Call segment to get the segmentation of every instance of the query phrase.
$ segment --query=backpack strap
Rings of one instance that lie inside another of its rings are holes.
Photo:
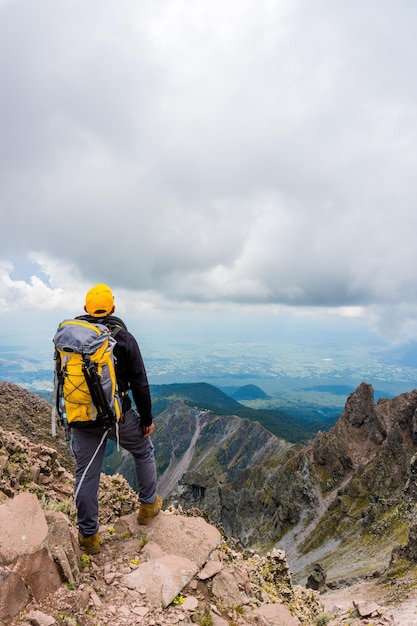
[[[125,323],[119,318],[115,316],[108,316],[104,318],[102,323],[108,328],[111,333],[112,337],[115,338],[119,331],[123,329],[127,330]]]
[[[89,315],[83,315],[76,318],[77,319],[82,319],[94,324],[101,324],[107,326],[111,333],[114,338],[121,329],[128,330],[126,325],[122,319],[116,316],[110,315],[100,318]]]
[[[123,320],[118,317],[111,315],[108,316],[104,318],[103,317],[103,322],[112,332],[113,334],[113,328],[128,330],[126,325]]]

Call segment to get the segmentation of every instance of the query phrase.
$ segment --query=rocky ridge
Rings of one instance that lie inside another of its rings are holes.
[[[168,507],[152,527],[152,536],[140,535],[135,519],[137,496],[121,476],[102,476],[102,486],[100,490],[100,523],[104,541],[102,553],[96,557],[84,568],[79,569],[79,578],[75,585],[66,577],[73,590],[61,584],[58,590],[43,599],[36,599],[32,593],[26,608],[9,623],[51,625],[58,621],[69,626],[134,623],[149,625],[184,623],[196,623],[219,626],[256,623],[264,626],[297,623],[335,626],[341,624],[415,624],[415,616],[395,618],[398,600],[415,598],[415,571],[412,566],[415,555],[415,528],[407,522],[408,541],[394,550],[389,566],[374,580],[368,578],[366,594],[357,589],[354,601],[341,602],[340,590],[331,591],[325,583],[321,596],[295,584],[282,550],[271,550],[262,556],[252,550],[242,549],[236,540],[227,539],[221,526],[220,545],[208,548],[206,565],[194,565],[195,573],[168,606],[154,606],[147,595],[145,585],[138,584],[136,591],[120,581],[143,565],[150,568],[149,562],[162,557],[164,564],[172,549],[164,543],[168,528],[176,528],[175,520],[186,528],[190,519],[204,514],[199,510]],[[48,432],[37,436],[36,419],[49,425],[50,406],[23,390],[7,383],[0,383],[0,424],[19,432],[23,431],[20,413],[27,420],[34,400],[35,425],[29,429],[30,439],[0,429],[0,503],[7,507],[17,495],[35,493],[45,512],[45,519],[64,516],[70,529],[75,532],[72,498],[73,476],[60,463],[61,457],[70,467],[71,463],[63,445],[57,449],[39,444],[40,439],[55,443]],[[417,491],[417,463],[415,458],[408,473],[406,494],[410,499]],[[187,531],[174,560],[183,558],[188,535]],[[218,590],[234,589],[238,595],[222,597]],[[5,565],[4,558],[1,562],[2,576],[17,565]],[[0,584],[0,607],[4,606],[4,586]],[[167,526],[158,527],[167,517],[169,521]],[[219,584],[213,584],[217,575]],[[199,578],[206,566],[208,570]]]
[[[413,438],[417,409],[417,390],[374,403],[372,386],[363,382],[347,399],[344,411],[336,424],[329,432],[319,433],[310,445],[285,447],[275,438],[268,439],[250,431],[251,454],[244,456],[248,438],[234,436],[232,447],[220,445],[227,441],[221,419],[209,416],[200,417],[200,433],[194,444],[195,453],[189,458],[181,480],[169,496],[171,501],[185,509],[197,507],[223,526],[227,534],[239,538],[243,545],[261,552],[275,547],[284,549],[296,580],[305,584],[313,563],[318,560],[326,570],[328,582],[334,586],[368,576],[388,566],[394,546],[406,544],[416,516],[416,494],[415,469],[417,448]],[[178,430],[183,424],[190,442],[198,429],[197,424],[192,427],[193,414],[189,407],[187,419],[181,423],[181,412],[177,407],[176,420]],[[203,445],[203,437],[215,433],[214,443],[209,453]],[[171,418],[161,413],[158,436],[164,437],[164,425]],[[181,463],[176,449],[176,462]],[[216,447],[216,435],[221,443]]]
[[[51,432],[51,405],[46,401],[17,385],[6,382],[0,382],[0,425],[5,429],[22,435],[34,444],[42,443],[53,447],[60,464],[66,469],[73,470],[74,466],[73,458],[68,453],[64,437],[60,436],[52,437]]]
[[[70,496],[73,484],[73,476],[58,463],[56,450],[39,444],[35,447],[28,439],[0,429],[1,478],[0,483],[0,525],[2,529],[0,544],[0,623],[44,626],[56,624],[87,626],[137,624],[148,626],[188,623],[213,624],[219,626],[231,624],[312,624],[324,609],[317,592],[293,585],[284,553],[277,550],[265,557],[241,550],[225,539],[219,529],[208,523],[199,514],[185,515],[177,510],[162,511],[149,527],[138,526],[136,518],[137,496],[121,476],[111,477],[102,476],[100,491],[100,531],[103,543],[101,553],[93,557],[82,555],[77,545],[75,524],[71,521],[74,513]]]

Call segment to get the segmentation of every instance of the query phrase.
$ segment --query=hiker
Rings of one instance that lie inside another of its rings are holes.
[[[111,329],[116,326],[114,353],[117,384],[122,404],[122,418],[107,431],[99,426],[72,425],[72,445],[76,460],[76,475],[75,490],[79,532],[78,537],[80,547],[88,554],[97,554],[100,550],[98,515],[98,490],[107,437],[114,441],[118,441],[122,447],[133,455],[140,503],[137,519],[140,524],[148,524],[162,509],[162,497],[157,494],[157,476],[153,445],[150,437],[154,429],[150,391],[145,368],[137,341],[119,318],[113,316],[115,309],[113,293],[107,285],[99,284],[91,288],[86,295],[84,309],[87,313],[75,319],[101,324]],[[134,409],[127,390],[131,390],[136,409]]]

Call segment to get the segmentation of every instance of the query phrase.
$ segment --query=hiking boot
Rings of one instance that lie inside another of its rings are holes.
[[[152,518],[156,516],[160,511],[162,507],[163,502],[163,498],[159,495],[157,495],[155,502],[150,504],[146,503],[141,503],[140,506],[137,518],[139,524],[147,525],[151,522]]]
[[[90,555],[94,555],[99,553],[101,549],[100,544],[99,537],[99,533],[97,532],[91,536],[87,537],[83,536],[79,531],[78,535],[78,539],[79,545],[85,554]]]

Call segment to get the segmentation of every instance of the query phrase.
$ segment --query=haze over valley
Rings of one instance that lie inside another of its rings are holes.
[[[187,343],[168,344],[152,350],[146,343],[142,350],[151,385],[206,382],[231,395],[238,388],[252,383],[266,392],[264,398],[244,399],[240,401],[254,408],[292,410],[302,415],[303,410],[315,409],[340,414],[348,395],[364,380],[374,386],[376,400],[381,397],[392,397],[416,387],[417,375],[417,362],[413,361],[414,347],[411,343],[406,349],[395,350],[381,342],[373,340],[365,344],[346,340],[333,343],[323,337],[318,337],[313,340],[305,340],[303,344],[279,342],[263,343],[259,342]],[[0,345],[0,380],[18,384],[35,393],[48,394],[53,390],[53,358],[52,345],[47,344],[40,349],[20,346]]]

